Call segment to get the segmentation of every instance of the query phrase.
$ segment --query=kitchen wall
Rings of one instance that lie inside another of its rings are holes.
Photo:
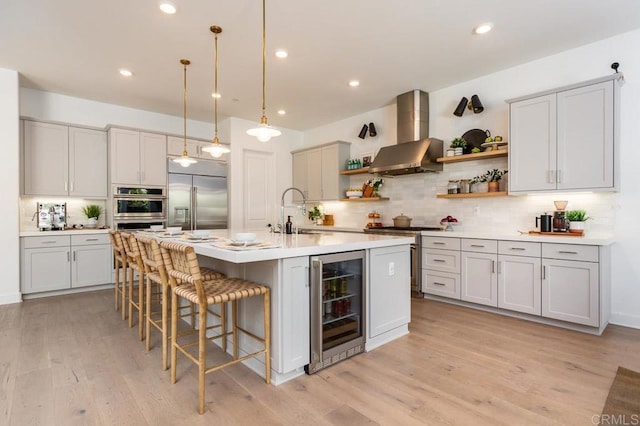
[[[491,168],[507,168],[506,158],[445,165],[443,173],[416,175],[386,179],[380,192],[392,200],[385,202],[364,203],[350,202],[325,203],[325,210],[335,214],[336,226],[360,227],[367,223],[367,212],[374,209],[381,212],[383,223],[390,224],[393,217],[402,213],[414,218],[413,225],[432,224],[444,216],[453,215],[461,221],[460,229],[477,229],[514,232],[533,228],[535,216],[554,209],[552,200],[565,199],[570,201],[569,208],[583,208],[595,219],[587,222],[587,232],[612,231],[617,241],[613,248],[612,301],[612,322],[640,328],[640,265],[635,259],[640,250],[640,223],[633,212],[640,211],[640,187],[635,183],[640,148],[634,133],[640,111],[640,58],[632,47],[640,45],[640,30],[630,32],[430,93],[430,135],[445,140],[445,145],[471,128],[489,129],[495,135],[508,136],[508,107],[506,99],[591,79],[611,73],[610,64],[618,61],[627,81],[621,90],[620,166],[621,192],[598,194],[560,194],[481,199],[452,200],[435,198],[435,194],[446,192],[447,180],[474,176]],[[395,105],[391,105],[305,132],[305,145],[312,146],[332,140],[352,141],[352,157],[376,151],[382,146],[395,143]],[[460,118],[451,114],[462,97],[478,94],[486,109],[480,114],[473,114],[468,111]],[[371,121],[376,124],[379,136],[362,140],[356,137],[362,125]],[[359,186],[369,175],[351,176],[352,186]]]
[[[15,303],[21,300],[19,281],[19,209],[17,201],[19,194],[19,151],[18,147],[19,135],[18,105],[19,101],[19,78],[17,72],[0,68],[0,121],[0,145],[2,152],[0,159],[0,180],[2,187],[3,214],[0,223],[0,234],[2,238],[2,256],[0,256],[0,271],[2,271],[2,280],[0,280],[0,304]]]
[[[104,212],[106,208],[106,200],[86,199],[66,197],[22,197],[20,201],[20,231],[38,231],[35,215],[37,208],[37,203],[41,202],[54,203],[67,203],[67,213],[66,224],[68,228],[74,225],[86,225],[87,219],[82,210],[85,205],[93,204],[101,206]],[[105,226],[105,215],[104,213],[99,217],[98,226]]]

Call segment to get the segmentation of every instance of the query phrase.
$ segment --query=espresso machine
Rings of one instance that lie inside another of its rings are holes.
[[[66,226],[67,207],[66,203],[45,203],[37,202],[37,223],[38,229],[42,231],[57,230],[64,230]]]
[[[556,208],[553,215],[553,232],[569,232],[569,222],[566,217],[566,207],[569,201],[553,201]]]

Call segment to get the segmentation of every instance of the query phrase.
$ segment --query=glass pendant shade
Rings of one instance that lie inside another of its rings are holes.
[[[222,155],[230,152],[230,149],[223,145],[220,145],[219,142],[218,138],[216,137],[211,145],[202,148],[202,151],[210,153],[214,158],[218,158],[222,156]]]
[[[198,162],[194,159],[190,158],[186,152],[184,152],[182,156],[174,159],[173,161],[180,164],[183,167],[188,167],[192,164],[194,164]]]
[[[272,127],[266,123],[266,117],[264,117],[260,125],[254,128],[247,130],[247,134],[255,137],[261,142],[265,142],[269,141],[273,137],[281,136],[282,132]]]

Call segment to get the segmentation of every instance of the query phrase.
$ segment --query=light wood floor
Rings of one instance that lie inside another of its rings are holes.
[[[602,336],[597,337],[421,299],[412,300],[413,316],[411,334],[373,351],[345,361],[312,376],[304,376],[277,387],[265,384],[261,378],[240,364],[207,376],[207,413],[197,415],[197,381],[194,367],[182,357],[178,367],[178,384],[170,385],[168,372],[162,371],[157,336],[155,348],[147,354],[134,329],[129,329],[113,309],[113,297],[110,290],[59,297],[26,301],[21,304],[0,306],[0,425],[73,425],[77,424],[150,425],[198,424],[233,425],[348,425],[371,424],[531,425],[558,424],[591,425],[591,416],[600,413],[618,365],[640,372],[640,331],[610,325]]]

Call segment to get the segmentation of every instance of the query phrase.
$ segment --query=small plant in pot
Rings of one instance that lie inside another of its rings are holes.
[[[486,173],[482,175],[476,176],[470,180],[470,192],[475,193],[488,192],[488,185]]]
[[[486,175],[489,183],[488,188],[488,192],[498,192],[500,188],[499,187],[501,178],[508,172],[505,170],[494,169],[487,171]]]
[[[87,217],[87,222],[86,227],[96,227],[100,216],[102,213],[102,206],[90,204],[83,207],[82,210],[83,214]]]
[[[565,217],[569,222],[569,226],[570,232],[584,232],[584,222],[590,218],[586,216],[586,210],[568,210]]]
[[[322,223],[322,219],[323,215],[318,205],[317,205],[310,209],[308,213],[308,218],[313,222],[319,225],[323,224]]]
[[[466,149],[467,147],[467,142],[465,139],[461,138],[454,138],[449,147],[455,150],[455,155],[462,155]]]

